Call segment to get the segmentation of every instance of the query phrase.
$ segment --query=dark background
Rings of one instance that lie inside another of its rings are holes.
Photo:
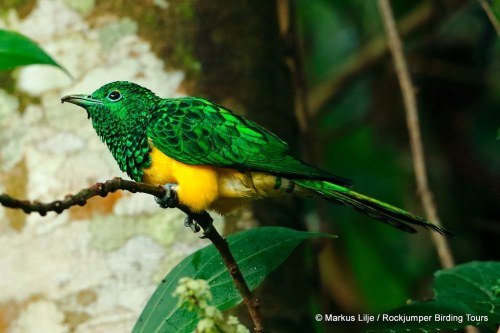
[[[195,92],[206,94],[268,127],[287,140],[303,158],[333,173],[353,179],[356,190],[420,214],[424,214],[416,188],[403,103],[393,64],[385,42],[385,34],[376,1],[301,0],[292,2],[278,1],[277,13],[273,3],[262,1],[221,7],[200,5],[199,11],[208,10],[207,26],[199,31],[200,59],[210,54],[204,68],[218,79],[211,80],[209,75],[196,85]],[[416,89],[430,184],[441,221],[458,236],[448,239],[456,264],[472,261],[498,260],[500,256],[500,158],[497,131],[500,126],[499,41],[478,1],[392,1],[393,8],[405,46],[405,54]],[[336,233],[340,237],[332,241],[320,241],[302,248],[303,252],[272,276],[262,289],[263,309],[272,327],[285,332],[311,331],[315,313],[352,314],[381,312],[403,305],[408,299],[432,299],[432,275],[440,266],[429,232],[422,230],[416,235],[407,235],[350,210],[318,201],[256,203],[255,214],[263,224],[281,224],[301,228],[305,219],[308,228]],[[211,34],[205,30],[218,25],[231,24],[226,44],[211,43]],[[335,324],[315,325],[317,331],[356,332],[363,328],[358,324]],[[291,14],[291,30],[279,30],[273,18],[284,12]],[[278,293],[276,303],[270,300],[273,291]],[[288,66],[284,69],[281,63],[283,58]]]
[[[421,215],[423,211],[416,187],[403,102],[376,1],[358,0],[217,0],[170,0],[167,11],[158,12],[151,1],[97,0],[95,11],[130,17],[139,22],[139,33],[151,41],[153,50],[173,69],[181,68],[188,74],[182,88],[190,95],[207,97],[261,124],[289,142],[296,155],[333,173],[352,179],[356,190]],[[500,45],[499,38],[477,0],[396,1],[392,3],[416,91],[430,186],[442,224],[458,236],[448,239],[456,264],[500,259],[500,142],[497,138],[500,125]],[[315,313],[342,315],[375,314],[401,306],[408,300],[432,299],[432,274],[441,268],[429,231],[421,230],[415,235],[409,235],[372,220],[347,208],[312,199],[258,201],[251,210],[259,225],[282,225],[299,229],[318,230],[338,234],[338,239],[311,242],[299,248],[288,261],[268,278],[258,292],[270,332],[359,332],[362,328],[361,323],[315,323]],[[228,216],[228,233],[238,228],[242,214]],[[241,310],[242,321],[247,315]]]

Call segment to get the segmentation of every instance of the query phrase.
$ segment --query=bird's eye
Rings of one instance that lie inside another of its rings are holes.
[[[122,96],[120,92],[121,91],[116,90],[112,91],[108,94],[107,99],[111,101],[115,102],[121,99],[122,97]]]

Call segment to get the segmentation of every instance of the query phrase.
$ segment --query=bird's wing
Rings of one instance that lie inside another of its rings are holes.
[[[243,171],[255,171],[271,173],[291,178],[321,179],[330,181],[340,185],[348,186],[352,183],[344,178],[332,175],[293,157],[290,153],[288,145],[275,135],[257,124],[241,117],[224,108],[204,99],[198,98],[180,98],[178,99],[168,99],[155,111],[149,124],[147,134],[157,148],[165,154],[185,164],[198,165],[210,165],[233,168]]]

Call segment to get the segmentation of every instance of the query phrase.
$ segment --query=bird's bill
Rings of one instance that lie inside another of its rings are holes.
[[[62,103],[66,102],[74,104],[85,108],[86,107],[98,104],[102,104],[101,100],[93,99],[91,96],[87,95],[80,94],[76,94],[74,95],[67,95],[61,98]]]

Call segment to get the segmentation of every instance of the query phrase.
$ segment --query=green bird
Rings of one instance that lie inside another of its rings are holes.
[[[374,219],[381,221],[406,232],[417,232],[411,225],[416,225],[445,234],[449,232],[412,213],[351,190],[351,182],[345,178],[333,175],[303,161],[292,155],[286,142],[261,126],[234,113],[229,110],[206,99],[193,97],[173,98],[160,98],[148,89],[130,82],[120,81],[105,84],[90,95],[70,95],[62,97],[62,102],[73,103],[85,109],[97,133],[106,144],[122,171],[126,172],[133,180],[163,186],[167,189],[167,196],[158,202],[163,206],[170,206],[174,201],[184,205],[194,212],[214,210],[223,215],[250,200],[288,195],[292,193],[303,195],[317,195],[329,201],[351,207]]]

